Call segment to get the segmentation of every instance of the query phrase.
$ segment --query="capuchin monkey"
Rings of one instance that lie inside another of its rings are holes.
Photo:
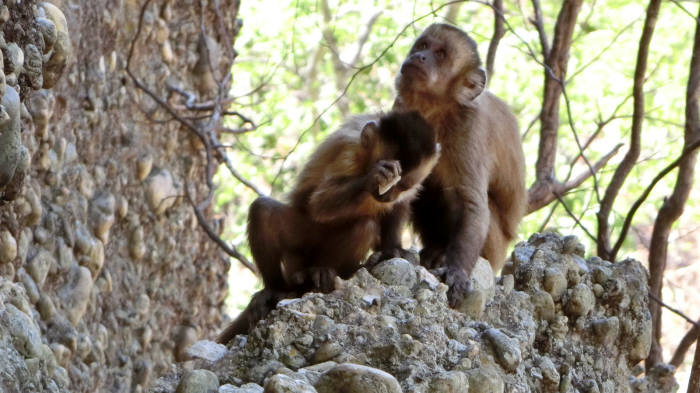
[[[527,200],[525,181],[524,156],[516,119],[505,103],[485,89],[487,79],[477,52],[476,43],[462,30],[447,24],[432,24],[417,38],[404,62],[396,79],[397,96],[393,109],[399,112],[418,111],[435,130],[443,150],[438,163],[423,184],[423,190],[411,204],[412,222],[422,241],[421,264],[431,269],[438,268],[444,272],[444,281],[449,285],[448,298],[452,307],[460,305],[470,288],[470,276],[477,260],[480,255],[489,260],[494,270],[499,270],[505,263],[507,246],[516,236],[516,230],[525,212]]]
[[[310,290],[329,292],[333,289],[335,276],[347,278],[358,269],[371,249],[400,253],[400,244],[381,233],[387,228],[400,227],[406,214],[391,214],[396,211],[407,212],[422,183],[438,161],[440,150],[434,129],[415,111],[389,113],[376,120],[377,116],[356,116],[329,136],[315,151],[302,171],[287,203],[280,202],[268,197],[259,197],[250,206],[248,218],[248,238],[252,254],[263,280],[264,289],[256,294],[247,308],[218,338],[219,342],[226,343],[237,334],[245,333],[258,321],[267,315],[282,298],[299,296]]]

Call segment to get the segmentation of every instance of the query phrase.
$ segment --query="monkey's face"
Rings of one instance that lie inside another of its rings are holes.
[[[396,79],[396,87],[401,96],[416,95],[458,102],[462,104],[466,104],[480,94],[484,87],[486,78],[485,74],[479,66],[480,62],[474,41],[467,34],[453,26],[444,24],[433,24],[422,33],[415,42],[401,67],[400,72]]]

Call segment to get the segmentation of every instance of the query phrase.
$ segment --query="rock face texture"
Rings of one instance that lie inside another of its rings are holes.
[[[377,393],[382,392],[473,393],[528,392],[673,392],[677,386],[670,369],[660,366],[644,377],[635,377],[632,368],[648,353],[651,335],[646,289],[646,271],[638,261],[628,260],[613,264],[598,258],[582,259],[583,248],[575,238],[543,233],[516,247],[510,271],[495,282],[490,275],[478,275],[474,299],[485,299],[469,307],[472,316],[448,308],[446,301],[447,287],[422,267],[416,267],[399,258],[378,264],[371,272],[362,269],[349,281],[336,281],[336,290],[328,295],[310,293],[299,299],[284,301],[247,336],[237,336],[225,350],[212,343],[200,342],[190,354],[197,360],[185,364],[190,369],[213,372],[206,383],[218,380],[220,392],[316,392]],[[191,387],[192,370],[182,376],[179,371],[158,380],[151,391],[155,393],[180,392],[183,386]],[[481,259],[479,269],[490,269],[487,263]]]
[[[185,176],[203,179],[204,153],[177,122],[171,122],[151,98],[135,87],[125,68],[145,0],[53,0],[49,2],[9,0],[0,3],[0,392],[142,392],[155,376],[163,374],[188,345],[220,328],[227,266],[197,226],[196,217],[182,197]],[[197,49],[204,29],[212,46],[233,40],[238,30],[238,0],[152,0],[144,10],[142,31],[134,45],[131,69],[136,77],[159,97],[169,97],[168,83],[195,94],[197,102],[212,98],[197,94],[202,73],[193,72],[200,61]],[[193,194],[200,201],[207,191],[197,181],[201,186]],[[224,38],[219,34],[226,29],[232,36]]]

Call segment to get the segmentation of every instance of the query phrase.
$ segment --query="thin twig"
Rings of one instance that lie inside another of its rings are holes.
[[[199,226],[201,227],[211,240],[215,242],[220,248],[230,256],[238,260],[247,268],[257,276],[261,276],[256,266],[252,263],[233,246],[228,245],[227,243],[216,234],[209,224],[198,206],[192,198],[189,188],[189,182],[185,178],[185,191],[186,197],[193,209],[197,218]]]
[[[650,291],[648,293],[649,298],[656,302],[660,305],[681,317],[691,324],[697,327],[700,327],[696,322],[681,311],[667,304]]]
[[[639,208],[649,195],[658,182],[664,178],[669,173],[681,164],[683,160],[700,146],[700,140],[697,140],[686,148],[677,159],[670,164],[658,173],[640,196],[634,203],[626,215],[624,222],[617,241],[614,246],[611,253],[613,255],[617,255],[629,230],[633,218]]]
[[[692,344],[697,341],[700,334],[700,320],[697,320],[684,336],[679,343],[673,356],[669,363],[677,368],[683,363],[686,353]]]

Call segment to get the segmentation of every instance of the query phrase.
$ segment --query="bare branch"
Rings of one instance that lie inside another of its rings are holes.
[[[700,109],[699,105],[700,87],[700,22],[696,27],[686,93],[684,142],[684,151],[692,150],[680,159],[675,185],[671,195],[665,199],[659,211],[655,221],[649,251],[650,292],[661,299],[661,291],[663,284],[663,277],[667,259],[668,239],[672,225],[680,216],[688,199],[692,187],[698,151],[690,148],[700,140]],[[651,352],[645,363],[647,369],[662,360],[660,344],[661,326],[661,309],[656,305],[649,305],[652,317],[653,336]],[[700,359],[696,357],[694,366],[700,367]],[[698,7],[698,19],[700,19],[700,7]],[[700,374],[695,377],[700,380]]]
[[[644,93],[643,88],[645,80],[650,42],[653,34],[660,7],[661,0],[650,0],[640,41],[637,56],[633,88],[633,99],[634,105],[632,125],[630,133],[630,148],[616,170],[605,192],[597,215],[598,227],[597,251],[600,257],[609,260],[614,260],[616,256],[611,253],[610,244],[610,234],[609,217],[612,210],[613,204],[629,173],[636,163],[641,149],[641,134],[644,117]]]
[[[700,334],[700,319],[694,323],[687,333],[684,336],[679,343],[673,356],[669,363],[677,368],[683,363],[686,353],[692,344],[697,341]]]
[[[530,22],[534,25],[537,30],[540,41],[543,58],[546,59],[549,57],[550,49],[548,40],[546,32],[543,21],[541,6],[539,0],[532,0],[534,11],[534,18]]]
[[[199,207],[192,198],[189,187],[189,182],[185,178],[185,191],[186,197],[193,209],[197,218],[199,226],[201,227],[211,240],[215,242],[220,248],[230,256],[238,260],[255,275],[259,277],[260,273],[254,264],[252,263],[234,247],[227,244],[224,240],[219,237],[211,227],[204,216]]]
[[[618,144],[613,149],[600,159],[587,170],[577,176],[572,180],[568,181],[565,183],[554,183],[550,193],[537,200],[530,199],[528,204],[527,215],[547,205],[551,202],[558,198],[558,195],[562,195],[579,186],[596,172],[606,165],[609,160],[616,154],[623,145],[624,144]]]
[[[591,240],[595,241],[595,237],[592,234],[580,221],[578,217],[576,217],[566,204],[562,198],[559,194],[555,194],[555,196],[558,201],[566,211],[569,216],[575,221],[576,225],[580,227],[584,232]]]
[[[557,134],[559,126],[559,104],[561,95],[563,91],[572,37],[576,19],[582,3],[582,0],[567,0],[562,3],[555,27],[555,34],[553,44],[544,62],[546,66],[545,72],[544,96],[540,121],[540,138],[536,168],[536,180],[529,193],[537,199],[540,193],[548,194],[556,180],[554,171],[557,143]]]
[[[633,218],[639,208],[649,195],[658,182],[673,170],[680,165],[683,160],[690,154],[695,152],[700,146],[700,139],[699,139],[687,147],[676,160],[663,169],[654,177],[649,185],[634,203],[626,215],[619,237],[611,252],[612,255],[617,255],[629,230]]]
[[[499,43],[505,32],[502,15],[503,15],[503,0],[493,0],[492,8],[494,15],[494,29],[492,38],[489,44],[486,61],[488,81],[490,82],[494,74],[494,64],[497,50]]]
[[[696,345],[696,352],[695,352],[693,364],[691,368],[691,374],[689,380],[687,393],[697,393],[700,389],[700,345]]]
[[[371,33],[372,29],[382,12],[382,10],[377,10],[369,19],[365,25],[362,33],[358,41],[356,51],[352,59],[349,63],[349,67],[355,68],[360,58],[362,51],[368,40]]]

